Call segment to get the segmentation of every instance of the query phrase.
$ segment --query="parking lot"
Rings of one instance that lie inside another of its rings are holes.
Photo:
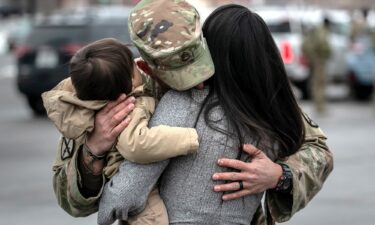
[[[1,224],[14,225],[30,224],[41,225],[53,224],[58,225],[87,225],[96,223],[95,215],[85,218],[72,218],[59,208],[53,194],[52,187],[52,173],[51,168],[55,153],[56,143],[59,136],[52,124],[45,118],[35,118],[27,107],[23,99],[16,91],[14,81],[13,69],[7,69],[8,75],[3,70],[0,79],[0,133],[0,175],[2,179],[0,191],[0,212]],[[299,213],[289,222],[284,224],[293,225],[350,225],[354,224],[369,225],[374,224],[375,214],[375,182],[373,172],[375,168],[373,161],[375,154],[374,148],[375,144],[375,106],[369,103],[360,103],[341,98],[340,101],[329,102],[327,115],[323,117],[317,117],[310,102],[301,102],[302,108],[312,116],[321,126],[329,138],[328,143],[334,155],[335,163],[335,169],[328,179],[323,189],[304,210]],[[13,62],[12,57],[2,57],[0,69],[5,67]],[[340,89],[331,89],[332,93],[340,97]]]
[[[96,214],[85,218],[73,218],[63,211],[57,204],[52,187],[52,165],[55,155],[57,142],[59,135],[52,123],[45,117],[36,116],[28,106],[25,97],[18,92],[16,86],[17,64],[15,56],[6,52],[6,48],[1,27],[0,28],[0,175],[2,179],[0,186],[0,224],[15,225],[27,224],[32,225],[85,225],[96,224]],[[286,225],[373,225],[375,220],[375,163],[375,101],[357,101],[350,97],[350,90],[347,83],[334,84],[330,83],[327,88],[326,96],[328,100],[327,111],[324,115],[316,114],[312,101],[302,100],[303,94],[300,89],[294,88],[302,109],[315,121],[319,124],[328,137],[328,144],[334,156],[334,170],[328,179],[323,188],[307,207],[293,217]],[[299,67],[303,66],[297,52],[289,67],[293,70],[292,63]],[[82,47],[81,39],[71,44],[64,43],[63,47],[77,47],[77,42]],[[280,45],[285,44],[282,33],[277,41]],[[307,75],[306,70],[299,70],[305,79]],[[116,28],[120,35],[124,35],[121,29]],[[300,41],[288,43],[296,46]],[[339,49],[335,54],[342,54]]]

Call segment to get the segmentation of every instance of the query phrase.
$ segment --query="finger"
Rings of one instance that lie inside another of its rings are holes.
[[[111,134],[116,137],[128,126],[131,120],[130,118],[126,118],[111,131]]]
[[[233,181],[244,180],[248,180],[248,174],[244,173],[234,172],[226,172],[222,173],[215,173],[212,178],[214,179],[212,180],[229,180]]]
[[[133,107],[130,111],[132,111],[135,101],[135,98],[132,96],[126,99],[121,102],[120,102],[109,111],[108,113],[111,117],[115,115],[121,111],[129,107]]]
[[[114,115],[111,117],[110,122],[111,127],[115,127],[119,125],[129,114],[135,107],[136,106],[132,103],[131,103],[125,107],[124,108],[123,104],[120,104],[113,109],[115,111],[118,106],[119,111]]]
[[[135,98],[132,96],[128,98],[125,99],[125,98],[121,96],[125,96],[126,95],[121,95],[116,101],[112,101],[107,104],[105,108],[101,111],[100,112],[106,115],[107,118],[111,118],[120,111],[130,105],[135,103]]]
[[[264,153],[253,145],[251,144],[245,144],[243,147],[243,151],[244,151],[250,155],[250,156],[254,156]]]
[[[244,190],[239,190],[239,191],[223,195],[222,198],[225,202],[226,201],[234,199],[240,198],[244,196],[248,195],[252,193],[252,191],[247,189],[242,189]]]
[[[236,191],[241,189],[239,181],[235,182],[231,182],[231,183],[215,185],[214,187],[214,191],[218,192],[229,191]],[[245,189],[250,186],[248,185],[251,183],[246,182],[242,182],[243,184],[243,188]]]
[[[115,101],[111,101],[104,107],[102,111],[104,112],[102,113],[107,113],[109,112],[116,106],[120,103],[124,101],[126,99],[126,95],[125,94],[121,94]]]
[[[218,160],[218,164],[223,167],[228,167],[236,169],[242,171],[246,170],[248,166],[247,163],[244,162],[239,160],[223,158]]]
[[[131,97],[126,98],[125,103],[125,105],[128,105],[132,103],[134,104],[136,101],[136,100],[134,96],[129,96]]]

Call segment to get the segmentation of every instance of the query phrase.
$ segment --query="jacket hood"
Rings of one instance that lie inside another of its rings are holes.
[[[48,117],[51,119],[59,131],[67,138],[77,138],[85,133],[86,131],[91,132],[94,127],[94,120],[95,112],[104,107],[107,103],[107,101],[98,100],[90,101],[84,101],[79,99],[73,86],[70,77],[60,82],[55,88],[42,94],[43,104],[46,109]]]

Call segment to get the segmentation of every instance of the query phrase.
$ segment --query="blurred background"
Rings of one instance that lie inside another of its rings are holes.
[[[266,22],[278,46],[288,74],[303,110],[319,124],[328,137],[328,144],[334,155],[335,168],[321,191],[305,209],[295,215],[292,220],[286,223],[290,225],[344,225],[348,224],[375,225],[375,167],[375,112],[374,85],[375,81],[375,0],[245,0],[237,1],[215,0],[191,0],[201,13],[202,22],[217,6],[228,3],[237,3],[248,7],[259,14]],[[89,42],[106,37],[114,37],[128,43],[127,18],[130,10],[139,1],[130,0],[0,0],[0,178],[0,212],[1,224],[13,225],[30,224],[96,224],[96,215],[85,218],[72,218],[58,207],[52,188],[52,165],[55,155],[59,134],[52,124],[46,117],[40,97],[41,93],[50,89],[67,76],[67,63],[72,55],[80,48]],[[313,82],[318,76],[322,81],[317,85]],[[318,41],[319,32],[323,32],[323,39]],[[320,53],[312,52],[317,49],[322,49]],[[133,49],[135,56],[137,51]]]

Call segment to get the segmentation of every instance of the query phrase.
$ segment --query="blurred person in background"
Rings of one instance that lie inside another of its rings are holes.
[[[311,78],[312,81],[311,84],[313,99],[316,111],[319,114],[323,114],[326,109],[325,97],[326,83],[326,65],[331,55],[331,47],[328,40],[329,36],[330,29],[331,23],[329,19],[325,17],[322,25],[309,31],[304,34],[302,44],[302,51],[304,55],[307,59],[309,63]]]
[[[361,14],[357,16],[353,16],[352,20],[350,36],[351,41],[353,42],[358,38],[364,35],[366,36],[370,36],[373,33],[369,25],[367,20],[368,20],[369,9],[367,8],[363,8],[360,12],[361,12]]]
[[[277,151],[278,148],[260,150],[250,145],[244,147],[244,153],[234,144],[226,154],[240,154],[240,160],[225,158],[218,163],[220,167],[214,166],[216,162],[214,154],[223,147],[220,143],[223,139],[210,139],[206,150],[199,151],[196,157],[209,156],[213,158],[212,165],[204,164],[203,168],[209,167],[214,169],[214,174],[209,173],[205,180],[201,178],[202,173],[194,173],[187,169],[182,170],[186,176],[179,178],[182,182],[178,192],[191,191],[186,185],[193,185],[211,196],[214,188],[218,195],[216,208],[226,204],[231,209],[232,204],[236,204],[241,199],[267,191],[266,200],[267,224],[274,224],[274,220],[281,222],[287,221],[310,201],[320,189],[332,169],[332,156],[325,142],[326,137],[313,121],[299,113],[295,118],[283,117],[282,121],[288,118],[293,120],[301,117],[306,135],[301,146],[286,150],[295,153],[287,157],[279,156],[275,163],[264,153],[270,151]],[[237,81],[242,78],[250,79],[249,74],[254,75],[253,79],[258,80],[260,74],[272,74],[273,68],[283,74],[280,78],[283,82],[274,81],[277,85],[286,84],[285,88],[277,89],[276,99],[274,89],[270,89],[270,94],[264,95],[263,89],[255,85],[255,93],[245,102],[244,106],[260,110],[249,100],[256,101],[264,97],[260,104],[269,104],[276,107],[285,108],[289,99],[293,99],[280,56],[270,34],[261,32],[267,29],[265,23],[255,14],[243,7],[232,5],[220,8],[210,17],[212,22],[207,22],[204,30],[209,33],[221,23],[227,28],[237,28],[241,25],[232,21],[242,17],[243,26],[246,32],[227,32],[217,35],[217,31],[212,33],[208,45],[215,50],[214,59],[220,60],[220,43],[214,42],[215,38],[234,44],[225,48],[222,52],[241,58],[240,52],[253,59],[259,54],[265,56],[266,47],[271,49],[274,54],[264,62],[273,65],[269,67],[251,63],[253,70],[259,69],[256,73],[249,72],[244,73],[232,72],[235,76],[227,78],[229,84],[234,84],[232,78],[240,84],[245,86],[229,89],[238,92],[245,92],[253,90],[244,83]],[[95,212],[97,208],[98,200],[102,194],[103,187],[105,180],[98,179],[95,195],[91,196],[83,196],[81,191],[86,184],[82,182],[77,166],[79,162],[75,156],[81,151],[81,146],[68,145],[74,140],[61,141],[54,168],[55,174],[54,181],[56,194],[62,207],[73,216],[85,216]],[[125,119],[129,112],[130,101],[124,103],[124,99],[112,102],[110,107],[97,113],[93,132],[89,134],[87,141],[100,153],[108,152],[120,133],[111,131],[125,128],[124,124],[112,116],[121,114]],[[170,123],[183,123],[187,122],[178,113],[195,117],[196,111],[185,111],[188,106],[196,106],[197,102],[202,102],[209,88],[204,88],[204,84],[199,84],[196,89],[192,89],[184,93],[171,91],[162,99],[153,119],[155,123],[165,122]],[[149,193],[137,193],[128,190],[126,186],[118,185],[128,180],[122,178],[121,170],[127,174],[130,163],[124,163],[117,179],[112,179],[106,187],[110,193],[118,192],[113,196],[107,194],[102,201],[106,202],[109,209],[117,202],[123,203],[128,198],[142,200]],[[219,217],[206,218],[205,223],[217,224],[221,222],[235,223],[239,218],[234,215],[250,213],[245,208],[225,216],[231,216],[233,220],[226,221]],[[197,61],[191,60],[192,55],[183,54],[179,55],[167,55],[166,62],[179,63],[181,59],[190,66]],[[265,216],[259,204],[251,224],[266,224]],[[243,45],[237,40],[246,40],[248,32],[259,44],[254,42],[246,43],[254,45],[254,49],[243,50]],[[168,196],[168,201],[185,201],[169,210],[178,210],[192,200],[190,195],[187,199],[181,199],[174,196]],[[158,178],[150,174],[161,173],[166,164],[159,168],[152,164],[146,172],[155,183]],[[247,59],[236,60],[228,57],[229,62],[236,71],[246,67],[247,63],[243,63]],[[217,82],[213,79],[205,84],[217,91],[225,88],[226,82]],[[171,160],[171,164],[179,166],[186,165],[188,158],[182,157]],[[212,122],[226,124],[222,113],[215,114]],[[202,110],[202,119],[189,121],[192,123],[196,122],[199,129],[205,125]],[[227,110],[232,107],[232,102],[241,96],[236,95],[233,99],[227,96]],[[101,161],[96,169],[98,175],[100,179],[105,162]],[[196,219],[191,213],[195,212],[196,207],[191,210],[184,210],[181,214]],[[118,208],[118,211],[107,210],[113,220],[113,211],[117,215],[129,211]],[[229,70],[221,69],[217,79],[225,79],[225,73]],[[164,175],[161,181],[173,185],[174,181]],[[265,110],[265,114],[277,112],[281,109]],[[203,135],[212,135],[213,130],[204,130]],[[224,182],[209,182],[215,173],[214,180],[221,180]],[[170,166],[165,173],[173,173],[174,169]],[[238,38],[226,38],[230,34],[238,35]],[[226,65],[215,62],[215,66],[219,68]],[[191,100],[192,104],[183,104],[184,100]],[[150,57],[150,63],[157,62],[155,58]],[[144,179],[143,175],[131,179]],[[281,101],[276,105],[272,104],[277,99]],[[267,37],[268,42],[264,42],[263,34]],[[249,21],[253,21],[253,26],[248,26]],[[248,126],[244,124],[236,124],[241,127]],[[205,196],[192,193],[200,198]],[[255,121],[255,125],[260,123],[260,119]],[[216,120],[217,115],[224,119]],[[211,201],[199,201],[204,204]],[[247,157],[252,161],[243,160]],[[218,107],[211,106],[216,111]],[[238,165],[245,166],[238,169]],[[285,97],[281,92],[290,97]],[[277,64],[271,64],[276,60]],[[209,106],[212,102],[206,102]],[[260,27],[264,29],[254,29]],[[191,175],[190,179],[186,180]]]
[[[347,63],[349,67],[350,71],[350,82],[352,94],[356,99],[361,100],[369,100],[374,89],[375,77],[375,32],[371,28],[368,22],[368,11],[370,11],[366,8],[361,10],[361,14],[357,16],[353,15],[352,22],[352,27],[350,35],[351,43],[351,47],[349,52],[347,56]]]

